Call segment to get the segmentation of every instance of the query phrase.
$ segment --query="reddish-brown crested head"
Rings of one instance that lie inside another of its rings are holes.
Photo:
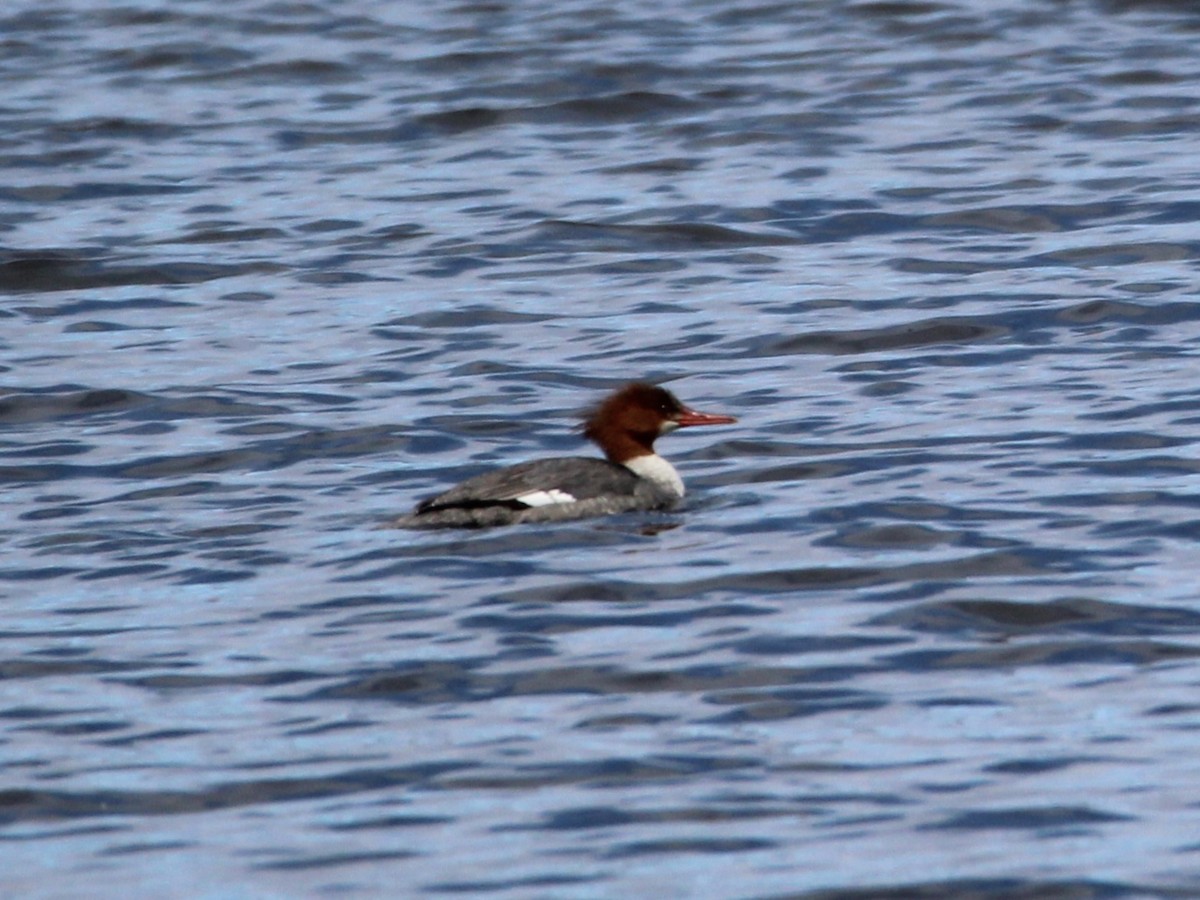
[[[729,424],[737,421],[734,417],[700,412],[686,407],[670,392],[660,387],[641,382],[629,384],[610,395],[589,414],[584,425],[584,435],[599,445],[611,461],[623,463],[640,456],[654,454],[653,444],[656,438],[678,428],[705,425]]]

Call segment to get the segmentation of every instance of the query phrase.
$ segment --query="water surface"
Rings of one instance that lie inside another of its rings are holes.
[[[0,222],[0,594],[0,883],[6,896],[398,896],[783,898],[1192,896],[1200,887],[1196,688],[1200,680],[1197,256],[1200,18],[1187,4],[1074,2],[556,3],[551,5],[138,2],[99,11],[89,3],[17,4],[3,12]],[[495,531],[412,533],[378,527],[429,493],[495,464],[586,451],[574,419],[594,398],[631,377],[659,381],[699,407],[738,414],[739,426],[664,439],[690,490],[679,511]]]

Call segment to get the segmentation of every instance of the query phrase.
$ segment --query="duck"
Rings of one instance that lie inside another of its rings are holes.
[[[736,417],[691,409],[665,388],[645,382],[633,382],[611,393],[586,416],[582,434],[603,450],[604,458],[577,456],[539,459],[485,472],[418,503],[412,512],[390,523],[396,528],[476,528],[579,519],[635,511],[672,509],[686,496],[683,480],[674,466],[654,450],[657,438],[683,428],[734,424]]]

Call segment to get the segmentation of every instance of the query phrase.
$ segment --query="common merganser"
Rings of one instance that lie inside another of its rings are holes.
[[[732,416],[700,412],[684,406],[670,391],[645,383],[631,383],[607,397],[585,420],[583,434],[602,448],[607,458],[569,457],[536,460],[481,474],[418,504],[413,513],[392,522],[396,528],[483,527],[529,522],[559,521],[637,510],[652,510],[673,507],[685,494],[683,482],[673,466],[653,450],[655,439],[682,427],[736,423]]]

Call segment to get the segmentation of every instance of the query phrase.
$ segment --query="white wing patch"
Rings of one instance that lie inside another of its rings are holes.
[[[539,507],[557,504],[575,503],[577,498],[569,493],[556,489],[528,492],[513,499],[529,507]]]

